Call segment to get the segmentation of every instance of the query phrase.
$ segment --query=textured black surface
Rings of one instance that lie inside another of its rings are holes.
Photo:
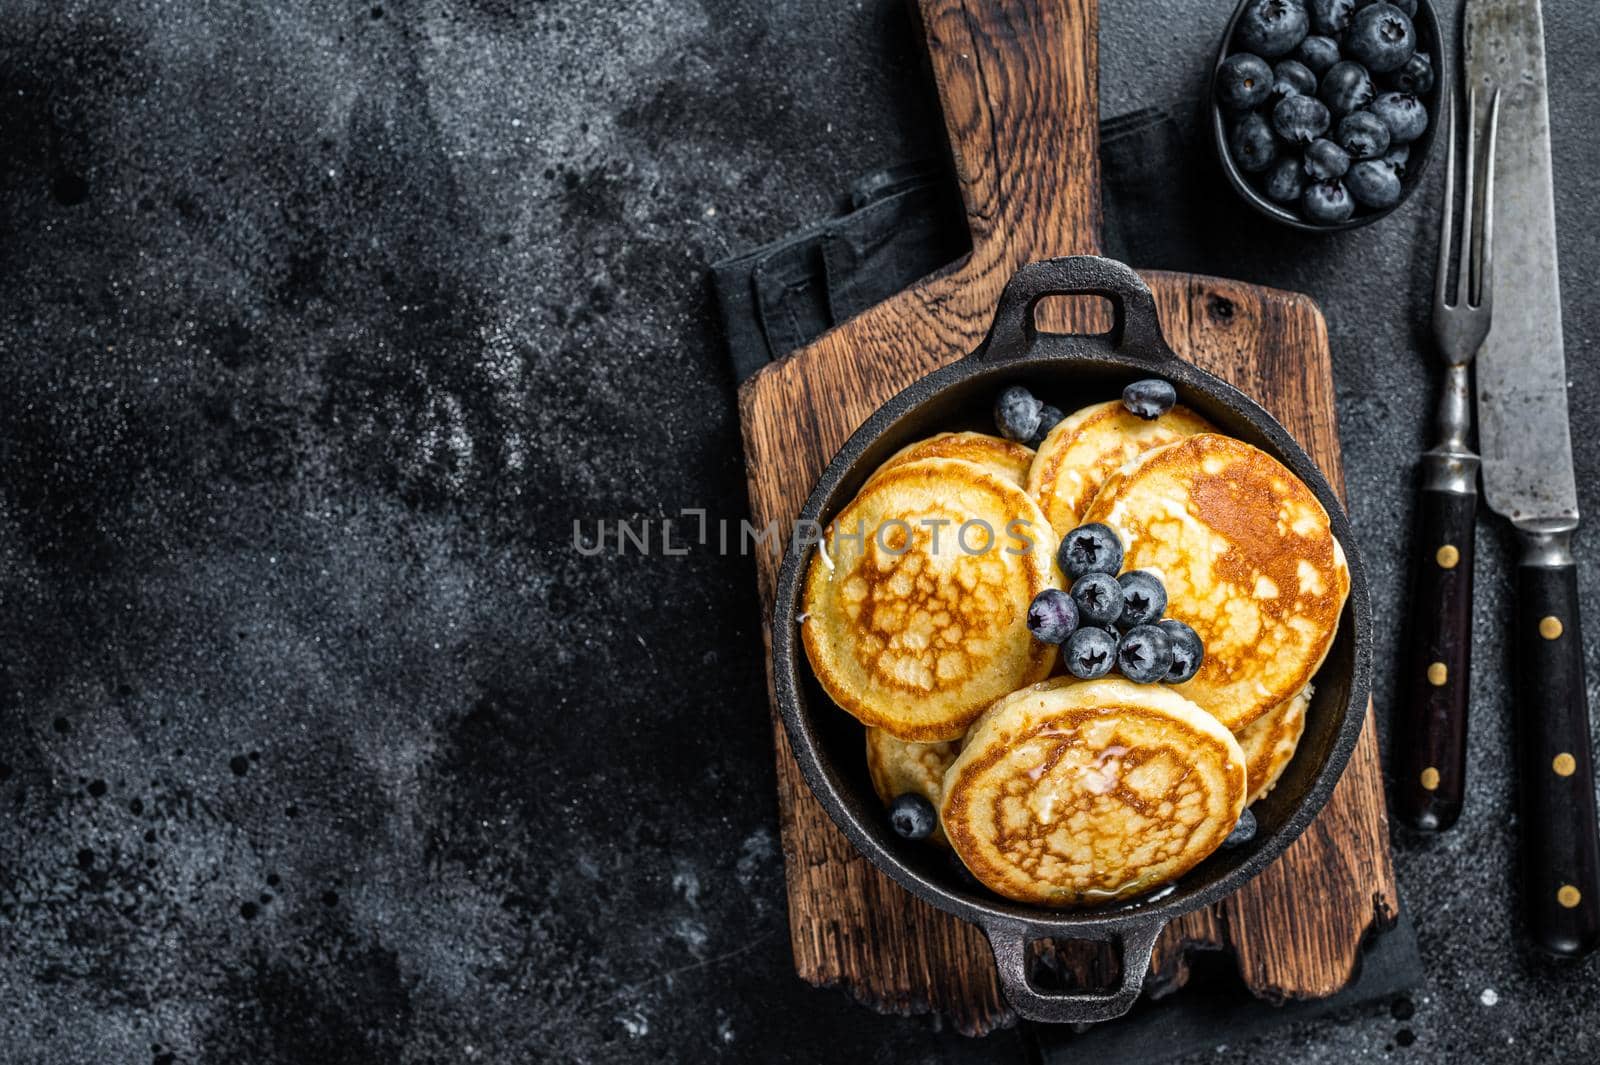
[[[746,506],[730,380],[709,316],[704,266],[826,213],[855,173],[938,150],[941,134],[898,1],[578,3],[505,0],[181,4],[10,0],[0,22],[0,795],[0,1040],[14,1062],[1016,1061],[1014,1034],[970,1044],[919,1019],[879,1018],[791,975],[751,562],[696,549],[685,557],[581,557],[570,548],[571,520],[665,515],[693,505],[738,518]],[[1427,960],[1427,986],[1396,1006],[1292,1027],[1205,1060],[1459,1059],[1592,1060],[1597,1054],[1595,962],[1564,969],[1530,957],[1514,938],[1508,535],[1487,524],[1480,539],[1474,724],[1468,805],[1456,833],[1437,841],[1397,838],[1400,879]],[[1436,371],[1420,358],[1437,185],[1379,226],[1318,241],[1275,230],[1221,199],[1208,263],[1174,263],[1308,291],[1323,302],[1333,339],[1353,515],[1376,593],[1380,709],[1392,691],[1413,464]],[[1598,267],[1600,32],[1586,3],[1547,3],[1567,341],[1581,505],[1593,514],[1600,471],[1596,305],[1582,298]],[[1108,0],[1102,17],[1103,111],[1171,105],[1189,129],[1227,3]],[[1578,535],[1584,603],[1600,604],[1588,529]]]

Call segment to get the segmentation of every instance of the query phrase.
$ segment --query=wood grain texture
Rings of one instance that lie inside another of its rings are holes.
[[[849,321],[744,383],[739,396],[752,518],[758,526],[792,521],[829,458],[869,413],[910,382],[978,346],[1002,288],[1017,267],[1034,259],[1099,250],[1095,14],[1094,0],[924,0],[919,5],[974,244],[970,256]],[[977,1035],[1015,1021],[998,990],[988,945],[976,928],[938,912],[907,893],[854,852],[807,788],[774,713],[780,809],[792,942],[798,974],[814,984],[840,987],[879,1011],[940,1013],[961,1031]],[[1280,861],[1230,900],[1175,921],[1158,942],[1149,987],[1156,994],[1182,985],[1187,950],[1230,948],[1256,993],[1275,998],[1327,996],[1350,981],[1362,938],[1398,910],[1374,731],[1368,727],[1326,811]],[[1147,272],[1167,338],[1176,351],[1251,393],[1295,434],[1336,486],[1342,485],[1327,335],[1319,310],[1304,296],[1214,278]],[[1045,328],[1086,331],[1105,327],[1095,305],[1062,301],[1039,317]],[[758,567],[765,618],[770,619],[779,558],[761,551]],[[1099,962],[1080,946],[1059,950],[1061,969],[1088,978]]]

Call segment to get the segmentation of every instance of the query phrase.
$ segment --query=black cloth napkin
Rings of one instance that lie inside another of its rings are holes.
[[[712,265],[712,282],[737,381],[959,257],[971,248],[956,186],[947,161],[924,160],[864,174],[841,199],[839,214],[770,244]],[[1109,119],[1100,124],[1105,254],[1144,267],[1193,270],[1202,256],[1185,193],[1193,164],[1176,124],[1163,110],[1147,108]]]

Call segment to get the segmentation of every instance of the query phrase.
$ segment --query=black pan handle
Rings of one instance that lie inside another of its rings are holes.
[[[1523,555],[1518,569],[1516,718],[1519,730],[1523,902],[1528,934],[1537,947],[1556,956],[1575,958],[1587,955],[1600,943],[1600,851],[1575,562],[1569,548],[1570,531],[1523,533]]]
[[[1425,454],[1408,622],[1410,650],[1404,661],[1406,702],[1400,707],[1402,723],[1392,760],[1396,814],[1404,823],[1422,831],[1443,831],[1456,823],[1464,803],[1470,666],[1475,523],[1478,497],[1476,486],[1477,458],[1471,454],[1436,451]]]
[[[1039,301],[1052,296],[1094,295],[1108,299],[1113,307],[1113,326],[1105,337],[1115,351],[1131,354],[1164,353],[1164,357],[1176,359],[1164,340],[1151,291],[1133,269],[1118,261],[1098,256],[1070,256],[1036,261],[1022,266],[1007,284],[1000,297],[989,336],[978,353],[979,358],[1003,359],[1020,355],[1032,347],[1041,335],[1034,316]]]
[[[1109,932],[1107,937],[1121,945],[1121,984],[1110,993],[1081,991],[1047,992],[1037,989],[1028,975],[1029,946],[1035,938],[1025,925],[1008,923],[987,924],[984,929],[994,952],[1000,984],[1005,997],[1019,1016],[1032,1021],[1055,1024],[1100,1022],[1120,1017],[1131,1009],[1138,997],[1150,965],[1154,943],[1167,922],[1163,917],[1130,921]]]

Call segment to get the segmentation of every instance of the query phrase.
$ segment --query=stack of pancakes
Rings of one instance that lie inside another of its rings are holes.
[[[1138,894],[1174,879],[1211,853],[1231,831],[1245,806],[1269,792],[1291,760],[1305,725],[1311,681],[1333,642],[1350,583],[1345,560],[1323,508],[1306,486],[1270,455],[1218,432],[1181,405],[1155,420],[1140,420],[1114,401],[1084,408],[1063,420],[1033,449],[981,433],[945,433],[912,445],[886,461],[828,527],[807,572],[801,630],[813,671],[832,700],[867,726],[867,760],[874,786],[886,804],[907,791],[925,796],[941,813],[935,842],[951,846],[980,882],[1008,898],[1054,906],[1086,904]],[[1092,681],[1051,676],[1058,649],[1034,640],[1026,626],[1027,607],[1039,590],[1065,587],[1054,553],[1062,535],[1088,521],[1110,525],[1125,545],[1124,569],[1152,570],[1168,589],[1167,615],[1190,624],[1205,642],[1205,662],[1193,679],[1178,685],[1139,685],[1114,676]]]

